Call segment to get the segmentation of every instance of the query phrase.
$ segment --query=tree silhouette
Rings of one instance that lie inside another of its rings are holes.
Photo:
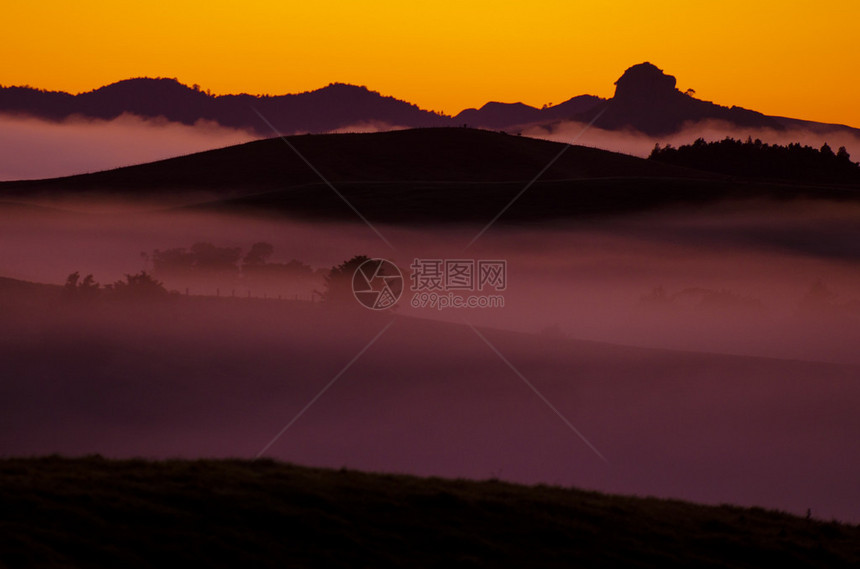
[[[324,277],[324,290],[320,295],[324,303],[335,304],[346,304],[355,302],[352,286],[352,279],[357,268],[370,258],[364,255],[357,255],[346,261],[331,268],[328,273]]]
[[[89,274],[82,280],[80,280],[80,273],[76,271],[67,277],[64,287],[64,296],[67,298],[73,298],[77,300],[94,298],[100,293],[100,287],[99,283],[95,282],[93,275]]]
[[[160,277],[185,277],[192,276],[215,277],[234,277],[238,275],[239,269],[238,262],[241,255],[241,248],[218,247],[208,242],[197,242],[188,250],[184,248],[175,248],[164,250],[154,250],[151,257],[154,273]]]
[[[836,154],[826,143],[819,149],[793,142],[786,146],[772,145],[749,138],[744,142],[730,138],[714,142],[707,142],[701,138],[688,145],[674,148],[670,145],[663,147],[656,145],[648,159],[680,166],[737,176],[821,182],[848,183],[860,183],[860,165],[852,162],[846,149],[842,146]]]
[[[125,274],[125,280],[120,280],[106,286],[106,290],[110,291],[116,298],[127,299],[150,299],[163,297],[169,294],[162,282],[158,281],[145,271],[133,275],[129,274]]]
[[[194,267],[196,271],[205,273],[222,274],[236,274],[238,271],[238,263],[241,253],[241,248],[217,247],[211,243],[205,242],[200,242],[195,244],[191,247],[191,251],[194,255]]]
[[[195,257],[193,253],[189,252],[184,248],[173,248],[162,251],[158,249],[154,250],[151,256],[154,274],[161,276],[186,275],[193,271]]]
[[[272,244],[265,242],[258,242],[253,244],[250,250],[243,259],[243,270],[247,267],[253,267],[266,264],[268,260],[274,252],[274,248]]]
[[[75,271],[68,276],[66,282],[64,286],[65,290],[73,292],[77,289],[77,285],[80,278],[80,275],[78,271]]]

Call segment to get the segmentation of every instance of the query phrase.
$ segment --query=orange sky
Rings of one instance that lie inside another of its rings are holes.
[[[100,0],[28,2],[15,0],[4,3],[0,32],[0,83],[81,92],[124,78],[139,76],[176,77],[185,84],[197,83],[217,93],[245,92],[278,94],[315,89],[334,81],[360,84],[430,109],[451,113],[492,100],[532,104],[558,103],[576,94],[613,95],[613,83],[628,66],[647,60],[677,77],[679,89],[695,88],[698,98],[755,109],[765,113],[860,126],[860,66],[854,28],[860,20],[860,2],[835,0],[824,3],[790,0],[704,2],[616,0],[612,3],[536,0],[530,2],[486,1],[458,2],[338,1],[295,3],[282,0],[231,2],[217,0],[134,3]]]

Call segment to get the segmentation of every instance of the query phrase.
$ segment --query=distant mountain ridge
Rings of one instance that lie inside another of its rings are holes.
[[[272,135],[271,130],[253,110],[258,111],[284,133],[325,132],[365,122],[378,122],[396,126],[444,126],[447,117],[420,109],[415,105],[371,91],[364,87],[335,83],[315,91],[277,96],[257,96],[245,94],[216,96],[182,84],[171,78],[138,78],[125,80],[85,93],[74,95],[62,92],[42,91],[28,87],[0,87],[0,112],[29,115],[58,121],[74,115],[109,120],[128,113],[148,118],[162,117],[171,121],[190,125],[202,120],[213,121],[223,126],[250,130],[262,135]]]
[[[457,126],[468,126],[508,131],[540,126],[551,132],[564,121],[594,122],[595,126],[609,131],[632,130],[654,136],[669,135],[697,122],[715,120],[740,128],[766,128],[779,131],[795,127],[819,132],[848,131],[860,135],[860,129],[768,115],[735,106],[727,107],[695,98],[692,93],[678,91],[675,78],[647,61],[628,68],[615,84],[616,90],[613,98],[605,99],[591,95],[579,95],[557,105],[538,108],[521,103],[488,102],[480,108],[468,108],[453,116],[422,109],[415,104],[378,93],[363,86],[334,83],[316,90],[295,94],[255,96],[247,94],[213,95],[195,86],[189,87],[169,78],[144,78],[128,79],[77,95],[28,87],[0,87],[0,113],[32,116],[52,120],[60,120],[75,116],[110,120],[126,113],[148,118],[161,118],[188,125],[204,120],[270,137],[272,129],[256,114],[255,109],[283,134],[320,133],[365,127],[384,129]]]
[[[581,95],[572,98],[560,104],[539,109],[522,103],[512,103],[488,102],[479,109],[472,108],[463,110],[454,117],[455,123],[494,129],[504,129],[536,123],[570,119],[593,108],[606,100],[592,95]]]

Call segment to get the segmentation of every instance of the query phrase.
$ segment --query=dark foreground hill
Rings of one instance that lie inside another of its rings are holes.
[[[528,186],[528,190],[505,215],[501,222],[545,219],[636,211],[678,204],[698,205],[721,200],[767,198],[857,199],[856,188],[775,184],[764,181],[745,183],[720,175],[602,150],[467,128],[435,128],[367,134],[311,135],[269,139],[131,167],[55,179],[0,183],[0,197],[3,201],[104,199],[147,200],[227,211],[239,211],[314,218],[356,220],[356,215],[338,193],[370,220],[395,223],[464,221],[485,223]]]
[[[106,460],[99,457],[73,459],[51,457],[0,460],[0,565],[8,567],[153,567],[176,566],[237,567],[730,567],[856,567],[860,560],[860,527],[800,518],[759,508],[707,507],[676,501],[616,496],[548,486],[525,487],[492,480],[478,482],[305,468],[272,461],[213,460],[183,461]]]

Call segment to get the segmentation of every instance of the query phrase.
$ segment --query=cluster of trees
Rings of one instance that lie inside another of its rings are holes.
[[[263,278],[297,277],[312,278],[317,273],[308,265],[294,259],[286,263],[273,263],[269,261],[274,252],[274,246],[266,242],[255,242],[243,258],[241,247],[219,247],[207,242],[197,242],[189,248],[173,248],[165,250],[155,250],[150,257],[154,274],[160,278],[191,277],[201,277],[207,279],[242,279],[251,281]]]
[[[369,258],[364,255],[358,255],[326,270],[313,271],[309,266],[295,260],[285,264],[266,263],[274,248],[266,243],[256,243],[242,259],[241,271],[245,278],[251,278],[255,275],[280,272],[320,275],[323,291],[313,290],[323,303],[339,305],[353,304],[352,280],[356,269]],[[164,283],[145,271],[134,274],[126,274],[124,279],[102,286],[89,274],[82,278],[80,272],[76,271],[68,276],[64,288],[65,299],[78,301],[99,298],[132,299],[151,299],[166,297],[169,293]],[[174,249],[163,252],[159,262],[164,263],[166,258],[168,268],[172,267],[171,262],[188,271],[213,271],[217,273],[238,271],[239,249],[214,247],[210,244],[197,244],[189,251]],[[155,265],[163,270],[165,265]]]
[[[852,161],[845,147],[841,147],[835,153],[826,143],[819,149],[797,143],[791,143],[786,146],[767,144],[758,139],[742,141],[729,138],[709,143],[700,137],[692,144],[675,148],[670,145],[663,147],[657,144],[648,159],[675,165],[736,176],[838,183],[860,183],[860,165]]]
[[[319,293],[322,302],[330,304],[351,305],[355,305],[355,299],[352,287],[354,274],[358,267],[370,258],[364,255],[358,255],[331,268],[324,276],[324,290]]]
[[[162,283],[158,281],[145,271],[135,274],[126,274],[125,279],[116,281],[103,287],[95,281],[92,274],[88,274],[82,280],[80,273],[76,271],[68,276],[64,288],[64,294],[66,298],[76,300],[86,300],[106,296],[121,299],[151,299],[165,296],[169,293]]]

